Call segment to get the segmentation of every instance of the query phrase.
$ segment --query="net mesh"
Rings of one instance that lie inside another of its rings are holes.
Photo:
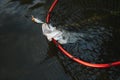
[[[77,32],[76,34],[80,36],[78,36],[71,34],[74,40],[77,36],[78,40],[75,43],[71,44],[66,44],[62,46],[69,52],[76,57],[80,58],[86,61],[94,63],[100,63],[111,62],[115,61],[120,60],[120,46],[119,48],[120,43],[119,38],[120,40],[120,26],[119,28],[120,22],[119,24],[120,18],[120,0],[59,0],[59,1],[55,8],[51,14],[51,16],[50,23],[58,28],[61,28],[71,32]],[[109,68],[111,69],[105,70],[93,69],[82,66],[76,63],[65,56],[63,54],[59,53],[58,55],[67,72],[76,80],[101,80],[105,79],[114,80],[119,80],[120,78],[119,68],[113,69],[115,68]],[[54,0],[47,0],[47,5],[50,6]],[[103,76],[106,75],[103,79],[102,75]],[[108,71],[110,70],[111,72]]]
[[[67,27],[71,28],[69,27],[80,27],[84,25],[88,25],[90,23],[95,23],[105,18],[111,16],[109,15],[114,15],[118,13],[119,15],[119,8],[120,10],[119,1],[111,0],[73,0],[75,1],[71,0],[59,0],[59,2],[58,2],[56,7],[55,8],[52,13],[51,19],[51,23],[56,26],[58,27],[61,26],[65,28]],[[51,3],[52,3],[53,0],[48,1]]]

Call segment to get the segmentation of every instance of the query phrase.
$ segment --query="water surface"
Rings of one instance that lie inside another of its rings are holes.
[[[50,64],[54,61],[48,59],[54,58],[52,57],[56,56],[60,57],[56,59],[52,59],[55,61],[59,61],[61,63],[55,62],[54,66],[61,65],[63,66],[66,73],[65,74],[63,70],[63,76],[67,74],[73,78],[73,80],[120,80],[120,67],[114,67],[107,69],[95,69],[86,67],[82,65],[77,65],[79,64],[75,63],[61,54],[55,47],[51,42],[50,44],[42,34],[41,27],[41,25],[31,22],[31,15],[35,15],[34,16],[39,18],[44,21],[45,21],[45,19],[46,13],[50,4],[53,0],[45,2],[45,0],[0,0],[0,40],[0,71],[1,75],[0,80],[5,80],[39,80],[41,75],[45,76],[39,71],[43,72],[47,72],[43,74],[49,75],[47,71],[43,70],[47,68],[46,65],[42,65],[43,63],[51,65]],[[77,57],[81,58],[84,60],[95,63],[103,62],[109,62],[113,61],[120,60],[120,46],[119,48],[120,40],[120,31],[119,24],[120,26],[119,20],[120,22],[119,6],[119,2],[111,0],[110,0],[108,5],[108,2],[103,0],[91,1],[85,2],[87,1],[81,0],[74,0],[74,2],[71,0],[67,1],[67,0],[61,3],[56,7],[52,17],[51,23],[59,28],[67,30],[71,32],[75,32],[75,35],[79,33],[80,35],[81,36],[77,36],[78,41],[76,43],[63,45],[63,47]],[[59,74],[62,73],[62,69],[58,70]],[[42,76],[41,79],[45,79]],[[39,67],[43,67],[41,68],[39,70]],[[103,5],[98,5],[98,4],[102,4]],[[59,55],[55,54],[59,53]]]

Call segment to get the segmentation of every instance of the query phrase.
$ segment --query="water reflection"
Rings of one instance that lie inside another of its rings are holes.
[[[9,79],[17,80],[23,76],[31,73],[32,69],[34,69],[34,66],[36,66],[36,64],[39,64],[45,60],[47,55],[48,46],[45,38],[42,34],[41,29],[41,25],[39,25],[32,23],[30,18],[31,16],[31,14],[38,14],[35,16],[40,16],[40,18],[43,18],[44,13],[43,6],[38,6],[41,8],[37,9],[36,9],[30,13],[29,8],[37,4],[32,2],[34,1],[32,0],[2,0],[0,3],[0,16],[1,14],[0,23],[0,66],[0,71],[1,75],[0,79],[3,80],[11,80]],[[29,17],[26,17],[26,15],[29,15]],[[42,1],[41,1],[42,4],[44,2]],[[27,4],[25,5],[22,4]],[[40,3],[40,1],[38,2]]]

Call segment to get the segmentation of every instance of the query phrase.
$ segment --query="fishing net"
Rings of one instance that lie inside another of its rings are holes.
[[[120,60],[120,46],[119,48],[120,40],[119,42],[120,36],[120,26],[119,28],[120,22],[119,24],[120,18],[120,1],[118,0],[59,0],[55,8],[51,14],[50,23],[60,29],[63,29],[69,32],[71,36],[72,39],[77,39],[76,42],[68,44],[62,45],[66,50],[76,57],[80,58],[86,61],[94,63],[106,63],[115,61]],[[112,80],[120,80],[120,77],[119,68],[111,68],[108,70],[102,70],[96,69],[92,70],[91,68],[88,68],[76,63],[65,56],[59,52],[58,57],[59,55],[60,60],[64,66],[66,71],[76,80],[105,80],[103,79]],[[47,0],[46,4],[50,7],[50,6],[54,0]]]
[[[93,1],[89,0],[68,0],[62,1],[64,0],[59,0],[55,8],[52,12],[51,21],[52,24],[58,27],[60,26],[65,27],[63,28],[69,27],[70,30],[70,27],[74,27],[75,28],[90,24],[92,23],[97,24],[98,21],[100,24],[100,20],[102,21],[103,19],[112,15],[119,15],[119,2],[112,0],[91,0]],[[53,0],[48,0],[50,1],[46,4],[53,3],[51,2],[55,0]]]

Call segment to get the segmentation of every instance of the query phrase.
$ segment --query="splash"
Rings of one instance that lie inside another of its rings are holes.
[[[45,23],[39,19],[38,18],[34,18],[32,15],[32,21],[33,21],[37,23],[42,24],[42,29],[43,35],[45,35],[49,41],[52,41],[52,37],[53,38],[58,41],[58,42],[62,44],[73,43],[77,41],[79,36],[83,36],[81,34],[73,32],[69,32],[65,30],[61,29],[62,30],[55,28],[57,27],[54,27],[50,24]]]

